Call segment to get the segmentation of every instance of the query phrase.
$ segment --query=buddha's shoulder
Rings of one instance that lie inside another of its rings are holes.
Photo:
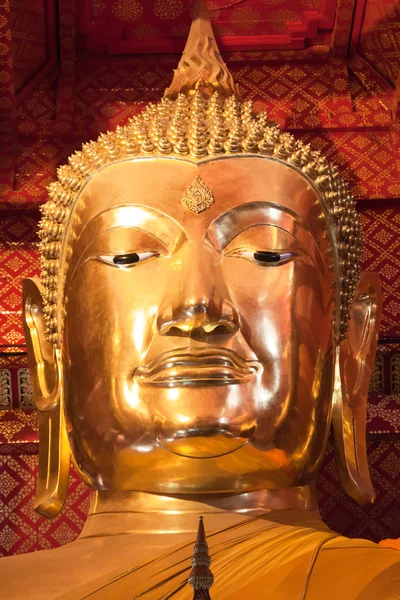
[[[312,600],[320,598],[318,588],[323,581],[324,589],[330,590],[326,598],[340,598],[344,600],[378,600],[400,600],[400,552],[363,539],[350,539],[339,536],[327,542],[321,549],[314,566],[310,573],[308,599]]]
[[[302,597],[303,590],[307,589],[307,600],[321,600],[321,589],[325,600],[400,600],[400,551],[382,547],[368,540],[344,538],[321,526],[318,530],[289,527],[272,528],[252,531],[252,535],[230,535],[218,542],[218,535],[209,539],[213,575],[215,579],[211,596],[220,600],[242,600],[244,594],[256,600],[291,600]],[[59,598],[75,600],[83,597],[82,590],[89,589],[94,599],[102,599],[104,587],[111,586],[114,600],[122,599],[125,588],[136,592],[143,591],[144,599],[154,600],[146,593],[151,580],[157,590],[164,587],[171,594],[177,580],[182,578],[182,564],[189,564],[189,551],[186,545],[148,561],[142,556],[136,569],[121,568],[121,556],[133,556],[128,550],[132,543],[130,536],[124,536],[124,547],[113,545],[112,553],[104,541],[97,543],[93,539],[74,542],[56,550],[0,559],[0,576],[6,587],[2,592],[7,600],[53,600]],[[177,600],[187,600],[191,588],[185,587],[169,596]],[[115,555],[115,565],[111,559]]]
[[[92,581],[108,572],[115,570],[115,561],[111,560],[109,553],[103,551],[101,544],[96,544],[96,540],[78,540],[56,549],[38,551],[26,554],[0,558],[1,599],[8,600],[52,600],[74,590],[79,584]]]
[[[213,570],[215,579],[213,595],[220,600],[240,600],[244,593],[255,600],[290,600],[303,597],[305,588],[307,600],[338,600],[400,600],[400,551],[382,547],[375,543],[362,539],[350,539],[321,528],[321,530],[304,532],[294,529],[291,534],[273,537],[268,535],[268,539],[263,540],[258,537],[257,543],[251,544],[241,556],[237,556],[235,570],[229,574],[230,588],[225,591],[227,572],[232,564],[232,554],[236,554],[238,549],[233,546],[215,562]]]

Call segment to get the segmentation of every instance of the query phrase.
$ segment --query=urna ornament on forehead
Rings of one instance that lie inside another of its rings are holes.
[[[266,112],[255,114],[251,100],[242,100],[236,85],[220,54],[211,26],[205,0],[196,2],[193,22],[185,49],[170,86],[159,103],[149,105],[139,114],[130,119],[127,125],[117,127],[115,131],[101,134],[97,140],[84,144],[81,150],[70,156],[67,164],[58,169],[58,181],[49,185],[49,200],[42,208],[43,217],[40,223],[41,279],[44,289],[44,312],[48,338],[56,347],[60,345],[63,286],[60,268],[66,260],[63,245],[76,201],[85,182],[102,167],[116,161],[148,156],[177,157],[197,163],[209,158],[227,155],[258,156],[287,164],[303,175],[317,191],[326,220],[331,249],[328,266],[333,270],[335,292],[335,338],[338,343],[345,338],[354,294],[360,275],[362,237],[354,201],[345,182],[341,180],[336,167],[328,162],[323,156],[289,134],[282,132],[275,122],[270,121]],[[182,203],[187,209],[199,213],[210,205],[210,193],[199,179],[186,193]]]

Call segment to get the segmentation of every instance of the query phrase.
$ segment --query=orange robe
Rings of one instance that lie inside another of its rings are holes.
[[[215,580],[210,592],[212,600],[400,600],[400,552],[360,539],[349,539],[332,532],[314,515],[303,511],[287,510],[248,519],[243,522],[208,535],[207,540],[212,560],[211,567]],[[59,597],[59,600],[132,600],[138,598],[145,600],[192,600],[193,591],[187,583],[193,551],[193,542],[174,547],[168,552],[144,561],[132,560],[133,566],[99,578]]]

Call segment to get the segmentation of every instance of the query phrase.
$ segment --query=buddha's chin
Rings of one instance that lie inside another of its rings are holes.
[[[183,395],[181,387],[173,389],[177,394],[176,398],[167,397],[171,390],[157,390],[157,396],[150,398],[148,404],[150,413],[154,415],[151,429],[160,445],[165,449],[181,457],[196,458],[215,458],[234,452],[245,445],[253,436],[256,430],[257,416],[253,401],[250,384],[243,386],[212,386],[200,389],[193,388],[184,390]],[[232,402],[232,387],[235,394],[235,402]]]
[[[200,459],[217,458],[234,452],[248,443],[254,432],[254,428],[238,433],[217,427],[207,428],[198,427],[196,430],[190,429],[177,431],[174,435],[157,435],[157,440],[160,445],[167,450],[179,456],[183,457]]]

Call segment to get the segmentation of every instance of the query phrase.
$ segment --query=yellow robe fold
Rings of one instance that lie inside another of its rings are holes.
[[[212,560],[211,569],[216,580],[210,591],[212,600],[268,600],[400,600],[400,553],[365,540],[345,538],[332,532],[316,517],[303,512],[289,510],[249,519],[241,523],[210,534],[207,539]],[[138,598],[145,600],[191,600],[194,592],[187,583],[193,550],[193,542],[171,548],[171,551],[143,562],[136,560],[131,568],[102,577],[67,594],[59,597],[59,600],[132,600]]]

